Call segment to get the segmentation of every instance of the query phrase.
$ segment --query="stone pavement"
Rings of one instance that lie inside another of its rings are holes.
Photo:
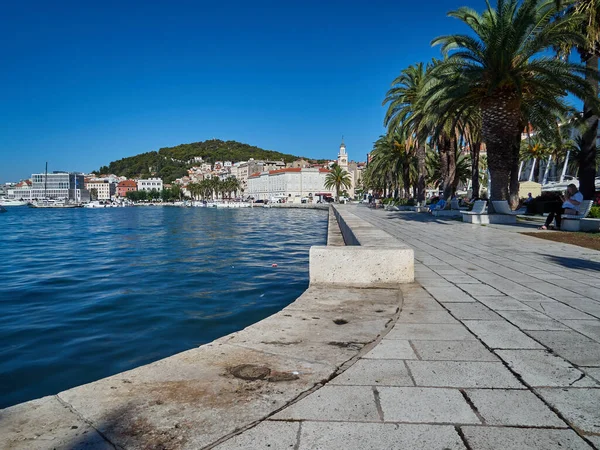
[[[404,304],[397,323],[376,347],[323,387],[278,412],[255,427],[224,442],[216,449],[337,449],[360,450],[405,449],[600,449],[600,260],[600,252],[519,235],[520,227],[496,227],[464,224],[460,222],[436,220],[428,216],[347,206],[351,211],[414,248],[416,284],[403,286]]]

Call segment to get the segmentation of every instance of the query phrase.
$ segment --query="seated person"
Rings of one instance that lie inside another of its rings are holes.
[[[429,208],[429,212],[431,212],[435,210],[442,210],[445,208],[446,204],[446,200],[445,200],[442,198],[440,198],[440,200],[438,202],[434,204],[432,203]]]
[[[557,205],[549,214],[544,225],[539,228],[545,230],[549,228],[553,229],[551,223],[556,217],[556,228],[560,229],[562,214],[571,215],[577,215],[579,212],[579,206],[583,200],[583,196],[575,184],[570,184],[567,188],[567,193],[560,198],[563,202],[561,206]]]

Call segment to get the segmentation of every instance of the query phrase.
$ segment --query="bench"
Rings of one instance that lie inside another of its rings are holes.
[[[516,216],[512,214],[488,214],[485,208],[487,203],[484,201],[475,201],[472,211],[461,211],[463,222],[477,224],[516,224]]]
[[[579,214],[575,215],[562,215],[561,230],[564,231],[580,231],[581,219],[585,219],[585,218],[589,213],[593,204],[593,200],[583,200],[579,206]]]

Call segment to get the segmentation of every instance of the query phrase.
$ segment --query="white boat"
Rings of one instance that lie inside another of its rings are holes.
[[[0,205],[5,207],[18,206],[25,206],[29,203],[26,201],[15,200],[9,199],[0,199]]]
[[[579,181],[576,177],[566,176],[562,182],[549,182],[543,185],[541,189],[545,192],[553,192],[566,191],[567,187],[571,184],[575,184],[579,189]],[[595,188],[596,192],[600,192],[600,177],[595,177]]]
[[[47,200],[37,201],[32,202],[29,206],[36,208],[76,208],[82,206],[74,203],[69,203],[63,200],[58,201],[51,199]]]

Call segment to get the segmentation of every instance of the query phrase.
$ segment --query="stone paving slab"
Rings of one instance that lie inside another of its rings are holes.
[[[382,387],[378,389],[384,420],[388,422],[435,423],[461,423],[465,424],[480,423],[479,419],[460,392],[454,389],[442,389],[411,387]]]
[[[388,424],[370,423],[357,423],[303,422],[302,427],[299,450],[317,450],[321,449],[358,450],[461,450],[466,448],[455,428],[451,426],[433,425]]]
[[[332,385],[378,385],[413,386],[414,385],[407,368],[403,360],[377,360],[361,359],[341,374],[328,383]]]
[[[557,301],[552,302],[522,302],[524,303],[537,311],[557,320],[565,319],[580,320],[588,320],[593,319],[593,317],[576,309]]]
[[[477,296],[477,300],[485,305],[489,308],[495,311],[522,311],[531,310],[532,308],[522,302],[508,296]]]
[[[413,310],[407,310],[402,312],[398,320],[399,323],[417,323],[440,324],[460,324],[452,315],[445,311],[435,311]]]
[[[530,331],[529,334],[544,345],[568,361],[579,366],[600,367],[600,344],[589,338],[574,331]]]
[[[491,286],[479,283],[480,284],[457,284],[455,285],[464,291],[473,296],[495,296],[502,295],[502,292],[499,291]]]
[[[503,320],[503,318],[493,311],[481,303],[448,303],[444,305],[456,318],[463,320]]]
[[[474,302],[476,300],[462,290],[452,285],[448,287],[426,287],[427,291],[437,300],[443,303],[450,302]],[[470,285],[464,285],[467,286],[472,286]]]
[[[546,330],[550,331],[555,330],[570,330],[567,326],[562,323],[551,318],[542,313],[535,311],[499,311],[499,314],[522,330]]]
[[[452,361],[498,361],[497,357],[478,341],[425,341],[413,340],[411,343],[418,354],[420,360],[435,360],[439,361],[443,360]]]
[[[383,339],[377,346],[363,356],[364,359],[418,359],[409,341]]]
[[[342,386],[326,385],[312,394],[304,398],[271,417],[275,420],[319,420],[342,421],[372,421],[377,422],[381,421],[376,405],[374,391],[370,386]]]
[[[501,362],[487,362],[439,361],[414,361],[406,361],[417,386],[437,387],[476,388],[510,388],[521,389],[525,388],[504,366]]]
[[[475,338],[465,327],[460,324],[415,324],[399,323],[386,335],[387,339],[416,340],[474,340]]]
[[[600,343],[600,321],[596,320],[561,320],[562,323],[595,341]]]
[[[468,443],[472,449],[481,450],[589,450],[592,448],[572,430],[507,428],[484,427],[464,426],[462,430]]]
[[[53,395],[0,410],[0,448],[14,450],[20,449],[29,450],[65,449],[74,450],[103,450],[114,449],[113,445],[106,441],[100,434],[62,403]]]
[[[600,435],[600,388],[591,389],[579,388],[564,388],[560,389],[544,388],[535,389],[548,403],[559,411],[575,429],[581,430],[586,434]]]
[[[525,390],[474,389],[467,389],[466,393],[473,404],[488,425],[521,426],[548,427],[560,427],[565,428],[566,424],[552,411],[532,392]]]
[[[588,377],[584,377],[584,373],[573,366],[562,358],[552,354],[545,350],[499,350],[495,352],[505,361],[509,364],[509,367],[521,376],[525,382],[531,386],[555,386],[566,387],[575,386],[582,387],[597,386],[596,382]]]
[[[279,422],[265,421],[260,423],[255,427],[247,431],[228,440],[224,443],[215,447],[215,450],[247,450],[251,449],[256,450],[269,449],[267,450],[286,449],[293,450],[298,440],[298,436],[300,429],[300,422]]]
[[[463,323],[483,341],[488,346],[495,349],[543,349],[543,346],[536,342],[524,333],[517,327],[505,321],[464,320]]]

